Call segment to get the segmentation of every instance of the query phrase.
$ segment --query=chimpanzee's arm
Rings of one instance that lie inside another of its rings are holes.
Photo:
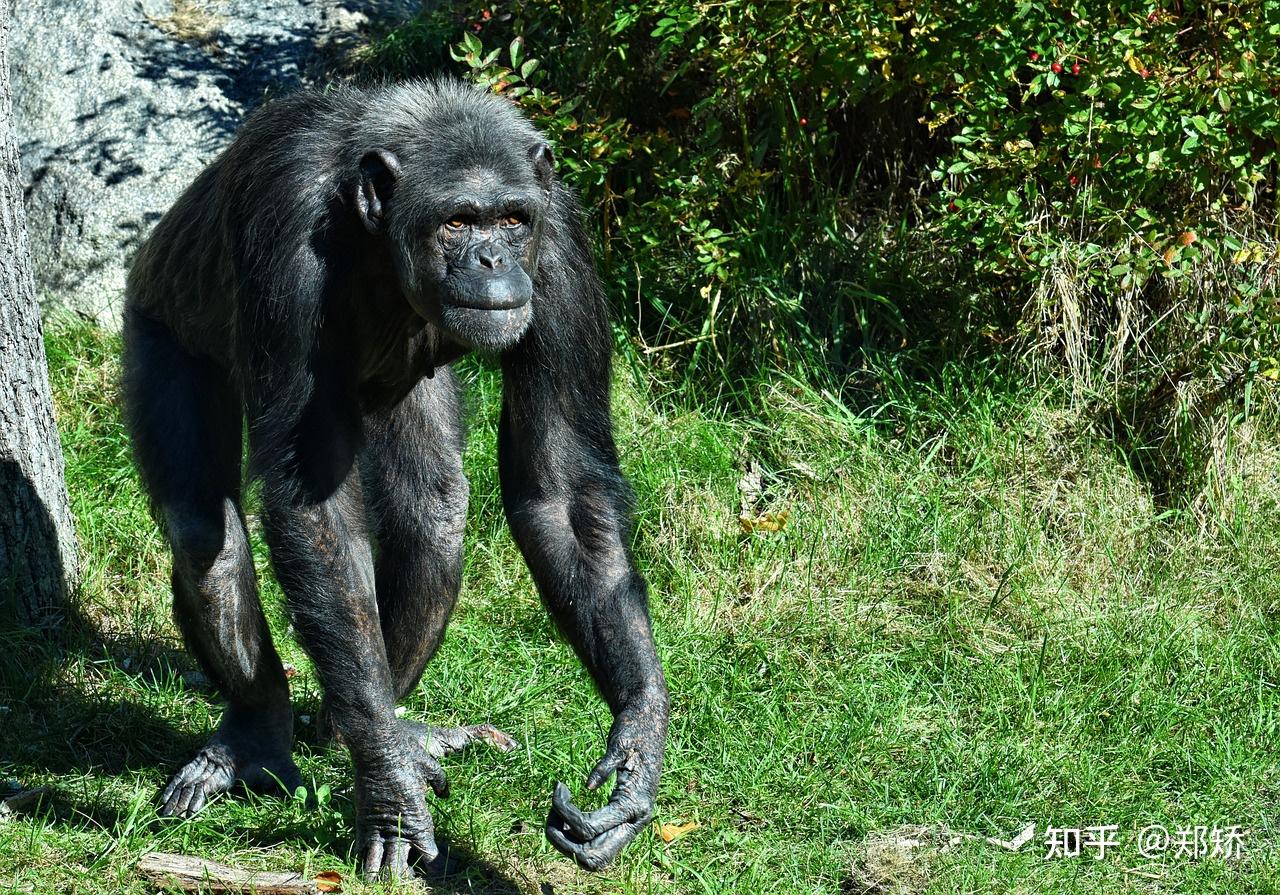
[[[648,618],[646,585],[630,559],[630,491],[618,468],[609,403],[611,339],[602,292],[595,276],[586,240],[576,220],[577,209],[563,199],[545,243],[532,325],[521,344],[504,356],[504,403],[499,442],[500,469],[506,515],[546,605],[615,714],[605,755],[586,780],[593,790],[617,772],[616,786],[607,806],[588,815],[573,805],[567,787],[557,784],[546,831],[552,844],[590,870],[607,865],[651,819],[663,758],[669,710],[667,692]]]
[[[395,717],[393,686],[378,618],[371,548],[367,537],[356,455],[362,432],[353,372],[339,347],[325,342],[344,330],[322,320],[323,266],[305,247],[276,254],[289,262],[247,270],[237,331],[241,384],[246,406],[254,472],[262,481],[262,517],[275,571],[287,598],[292,619],[316,667],[337,730],[351,751],[355,771],[359,852],[366,874],[408,875],[410,851],[417,849],[429,859],[436,855],[433,823],[423,795],[427,784],[443,796],[448,785],[439,764]]]

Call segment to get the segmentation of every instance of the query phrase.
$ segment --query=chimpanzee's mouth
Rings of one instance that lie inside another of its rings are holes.
[[[533,316],[533,306],[529,299],[513,307],[496,309],[454,305],[446,303],[441,307],[440,324],[444,332],[455,340],[471,348],[482,351],[499,353],[517,344],[528,328]]]

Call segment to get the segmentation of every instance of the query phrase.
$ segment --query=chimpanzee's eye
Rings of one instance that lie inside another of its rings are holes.
[[[524,223],[522,219],[515,215],[509,215],[504,217],[502,221],[503,226],[508,227],[516,227],[520,226]]]
[[[461,217],[453,217],[446,222],[447,227],[452,230],[461,230],[466,226],[466,222]]]

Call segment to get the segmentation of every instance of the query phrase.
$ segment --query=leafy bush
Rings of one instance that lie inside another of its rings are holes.
[[[578,0],[548,0],[499,6],[462,3],[426,14],[389,35],[370,53],[375,67],[398,74],[422,73],[456,61],[474,78],[521,103],[558,142],[567,172],[597,209],[604,268],[643,352],[681,382],[707,369],[738,371],[775,363],[835,378],[856,372],[870,352],[937,346],[1015,350],[1051,373],[1065,372],[1080,403],[1100,411],[1169,484],[1199,469],[1207,430],[1250,407],[1258,385],[1280,377],[1280,314],[1275,303],[1280,115],[1280,0],[1204,4],[1085,0],[982,4],[664,0],[599,4]]]

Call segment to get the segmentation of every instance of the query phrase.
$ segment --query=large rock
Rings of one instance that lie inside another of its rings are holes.
[[[64,306],[117,327],[127,264],[140,241],[199,170],[227,143],[241,119],[270,92],[320,80],[359,40],[368,23],[410,14],[409,3],[386,0],[29,0],[13,4],[10,61],[35,272],[46,304]]]

